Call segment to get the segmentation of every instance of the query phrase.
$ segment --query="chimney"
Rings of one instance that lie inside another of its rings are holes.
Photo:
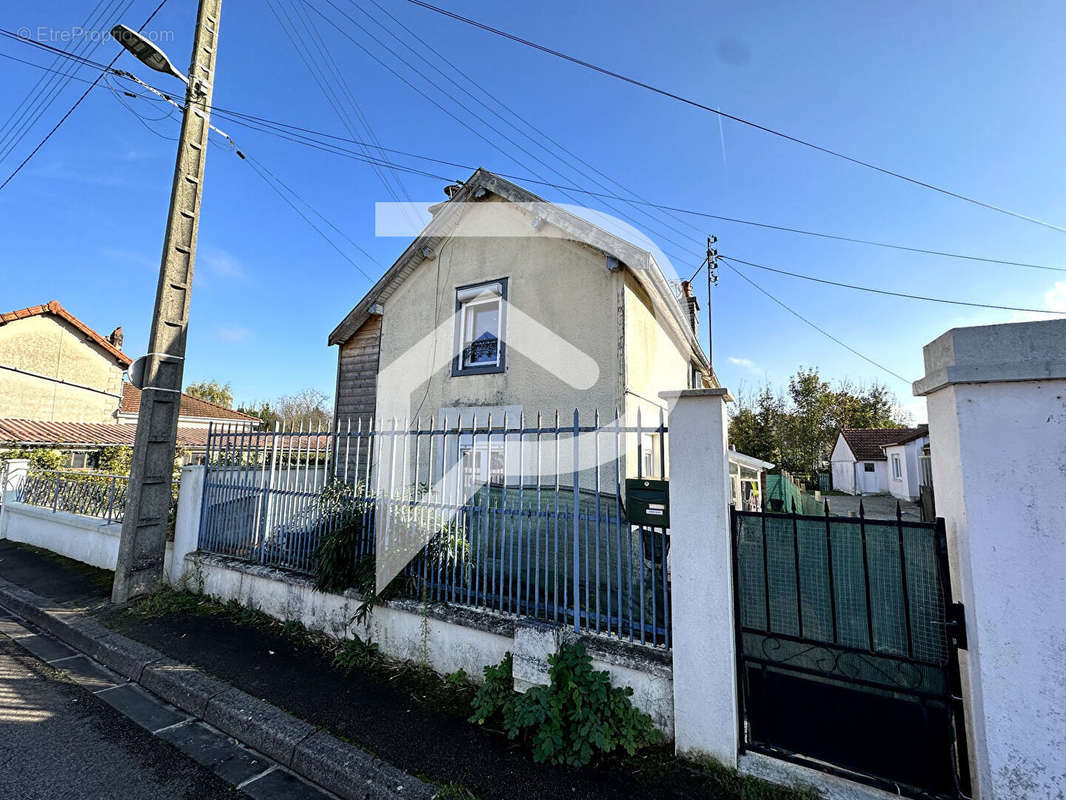
[[[699,306],[697,298],[694,295],[690,281],[682,281],[681,286],[684,297],[684,303],[686,311],[694,337],[698,338],[698,316]]]
[[[122,327],[120,326],[114,329],[108,337],[108,341],[118,350],[122,351],[123,337]]]

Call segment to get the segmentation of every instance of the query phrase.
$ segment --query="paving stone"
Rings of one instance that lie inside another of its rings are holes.
[[[208,767],[222,778],[236,785],[263,772],[271,766],[271,762],[240,746],[228,737],[198,721],[161,731],[158,735],[170,742],[199,763]]]
[[[289,771],[280,768],[274,770],[242,787],[242,791],[255,800],[328,800],[330,796],[311,785],[301,780]]]
[[[58,659],[70,657],[79,654],[75,650],[51,637],[40,634],[33,634],[28,636],[20,637],[17,641],[20,646],[26,649],[41,660],[48,662]]]
[[[92,691],[115,686],[125,682],[121,677],[109,670],[98,665],[86,656],[80,655],[55,664],[54,666],[68,673],[78,683]]]
[[[148,730],[154,732],[188,719],[187,715],[181,713],[158,700],[134,684],[125,684],[112,689],[105,690],[97,694],[99,698]]]

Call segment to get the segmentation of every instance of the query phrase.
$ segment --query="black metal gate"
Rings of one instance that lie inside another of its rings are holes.
[[[823,516],[735,511],[732,518],[734,587],[742,749],[760,752],[914,797],[957,798],[970,794],[956,648],[964,646],[961,607],[951,602],[946,543],[942,519],[931,523],[896,520],[865,519],[861,504],[859,517]]]

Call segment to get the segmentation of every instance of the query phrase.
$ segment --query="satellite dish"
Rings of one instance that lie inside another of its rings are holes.
[[[130,384],[139,389],[143,389],[144,383],[144,373],[147,360],[147,356],[141,356],[132,362],[126,371]]]

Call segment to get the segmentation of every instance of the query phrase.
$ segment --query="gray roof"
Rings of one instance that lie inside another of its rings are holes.
[[[575,240],[599,250],[633,273],[653,298],[668,311],[679,333],[687,340],[694,358],[703,369],[710,371],[708,360],[691,328],[686,311],[681,306],[652,254],[624,239],[606,231],[570,212],[489,171],[479,168],[449,200],[436,206],[434,217],[421,233],[405,250],[395,262],[331,333],[328,340],[329,345],[342,344],[358,330],[374,311],[374,306],[384,302],[411,272],[425,259],[421,252],[428,247],[436,252],[458,222],[463,202],[476,202],[490,193],[517,204],[537,203],[536,214]]]

